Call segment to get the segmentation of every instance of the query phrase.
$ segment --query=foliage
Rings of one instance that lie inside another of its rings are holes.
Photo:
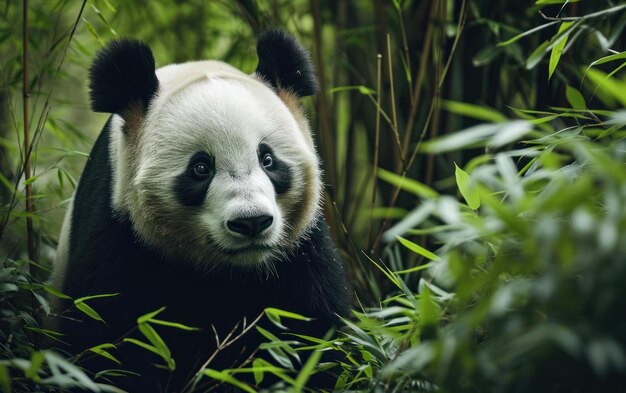
[[[64,210],[103,116],[88,114],[84,80],[89,60],[105,41],[120,36],[136,36],[152,44],[159,65],[196,58],[220,58],[250,72],[255,68],[254,37],[267,26],[280,25],[295,33],[311,51],[321,79],[321,94],[307,102],[325,171],[327,213],[349,268],[355,294],[355,314],[338,333],[320,339],[291,332],[276,336],[252,323],[238,327],[217,346],[222,347],[254,327],[269,340],[261,348],[272,361],[256,358],[236,369],[213,370],[209,360],[188,385],[189,391],[215,389],[217,383],[234,385],[245,391],[255,391],[250,383],[274,377],[282,390],[302,391],[316,372],[330,368],[340,374],[337,391],[610,391],[626,381],[626,294],[622,283],[626,278],[626,147],[625,48],[626,6],[622,2],[539,0],[533,4],[490,0],[376,1],[169,1],[57,0],[30,4],[31,100],[34,176],[24,180],[21,85],[21,7],[9,1],[0,10],[0,349],[0,386],[3,391],[50,391],[77,385],[92,391],[116,391],[107,375],[88,375],[62,354],[43,349],[42,340],[64,339],[40,325],[56,296],[64,296],[45,285]],[[117,345],[138,345],[155,354],[165,368],[173,369],[176,363],[158,332],[161,328],[194,329],[157,318],[159,310],[147,310],[137,325],[144,341],[129,339],[92,348],[90,355],[114,358]],[[27,260],[25,217],[33,218],[39,258]],[[304,317],[269,308],[264,316],[280,328],[285,320]],[[100,318],[87,299],[75,299],[73,304],[89,318]],[[26,183],[33,185],[35,213],[24,213]]]

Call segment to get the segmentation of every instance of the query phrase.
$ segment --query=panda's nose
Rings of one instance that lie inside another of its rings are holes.
[[[266,230],[269,226],[270,227],[273,221],[273,217],[266,215],[260,215],[262,216],[248,217],[243,217],[228,221],[227,226],[231,231],[250,237],[254,237]]]

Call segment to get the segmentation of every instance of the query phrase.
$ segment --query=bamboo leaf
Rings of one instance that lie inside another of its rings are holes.
[[[123,342],[127,342],[136,345],[153,353],[160,356],[161,355],[158,349],[148,344],[136,339],[132,338],[125,338],[124,337]]]
[[[202,330],[199,328],[186,325],[179,323],[178,323],[167,321],[152,318],[148,321],[152,324],[160,325],[174,328],[187,331],[197,331]]]
[[[75,301],[75,307],[84,313],[91,318],[99,321],[104,322],[104,321],[100,315],[92,308],[88,305],[84,303],[76,303]]]
[[[600,89],[604,92],[612,96],[616,99],[626,108],[626,96],[624,93],[626,90],[626,83],[619,81],[600,71],[595,69],[589,69],[587,72],[589,79]]]
[[[538,64],[548,51],[550,46],[550,41],[545,41],[533,51],[526,61],[525,68],[528,70],[532,69]]]
[[[566,97],[572,108],[577,109],[586,109],[587,107],[585,100],[580,91],[573,87],[566,85]]]
[[[154,311],[143,315],[138,318],[137,319],[137,323],[140,324],[145,323],[152,319],[155,316],[159,314],[164,311],[167,307],[162,307]]]
[[[238,388],[239,389],[249,393],[255,393],[256,391],[251,387],[243,382],[240,381],[235,378],[226,371],[219,371],[211,369],[205,369],[201,372],[210,378],[215,379],[215,380],[228,383]]]
[[[75,305],[77,303],[82,303],[88,300],[100,298],[111,297],[119,295],[119,293],[109,293],[107,294],[103,294],[87,296],[79,298],[74,301]]]
[[[71,297],[57,290],[49,285],[43,285],[43,289],[49,293],[57,297],[65,299],[71,299]]]
[[[430,268],[432,265],[433,267],[433,262],[429,263],[410,268],[396,271],[393,272],[396,274],[407,274],[419,271]]]
[[[563,22],[560,27],[557,35],[562,34],[560,38],[559,37],[552,48],[551,53],[549,64],[549,72],[548,79],[550,79],[556,68],[557,64],[558,64],[568,39],[569,32],[565,33],[564,32],[568,31],[575,22]]]
[[[1,386],[3,392],[10,393],[12,392],[11,382],[11,378],[9,374],[8,370],[6,366],[2,364],[0,364],[0,388]]]
[[[558,4],[573,3],[581,1],[579,0],[537,0],[535,4],[536,5],[549,5]]]
[[[502,114],[494,109],[488,107],[470,104],[461,102],[445,100],[441,100],[442,108],[450,112],[468,117],[491,122],[502,122],[508,119]]]
[[[560,22],[556,21],[552,21],[534,28],[522,33],[515,36],[510,39],[503,42],[498,43],[497,45],[500,46],[506,46],[511,44],[526,36],[527,36],[544,29]]]
[[[439,260],[439,257],[435,254],[431,252],[411,241],[407,239],[397,236],[398,241],[404,246],[410,250],[430,260],[434,261]]]
[[[382,168],[378,168],[377,174],[380,179],[392,184],[410,193],[426,198],[434,198],[438,197],[438,193],[434,190],[426,185],[415,180],[407,178],[404,176],[398,175]]]
[[[121,362],[110,353],[106,350],[109,349],[116,349],[117,347],[113,344],[109,343],[105,343],[100,345],[89,348],[89,352],[90,351],[110,360],[114,362],[119,365],[121,365]]]
[[[455,176],[458,188],[465,200],[468,205],[471,209],[476,210],[480,207],[480,199],[478,194],[475,189],[470,186],[471,182],[471,178],[468,174],[455,164]]]

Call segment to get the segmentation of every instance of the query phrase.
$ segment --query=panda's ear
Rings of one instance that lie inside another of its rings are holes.
[[[98,52],[89,70],[89,82],[91,106],[94,111],[118,114],[123,116],[130,111],[136,109],[138,104],[143,112],[147,109],[158,88],[158,80],[155,73],[155,63],[151,49],[145,43],[132,39],[113,40]]]
[[[278,29],[272,29],[260,34],[257,43],[257,53],[260,60],[255,73],[273,86],[276,90],[287,89],[300,97],[314,95],[318,89],[318,83],[308,51],[301,46],[291,34]]]

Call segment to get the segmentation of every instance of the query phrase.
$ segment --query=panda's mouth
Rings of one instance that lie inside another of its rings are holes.
[[[237,255],[251,253],[261,253],[273,250],[269,245],[251,244],[240,248],[222,249],[225,254],[233,255]]]

